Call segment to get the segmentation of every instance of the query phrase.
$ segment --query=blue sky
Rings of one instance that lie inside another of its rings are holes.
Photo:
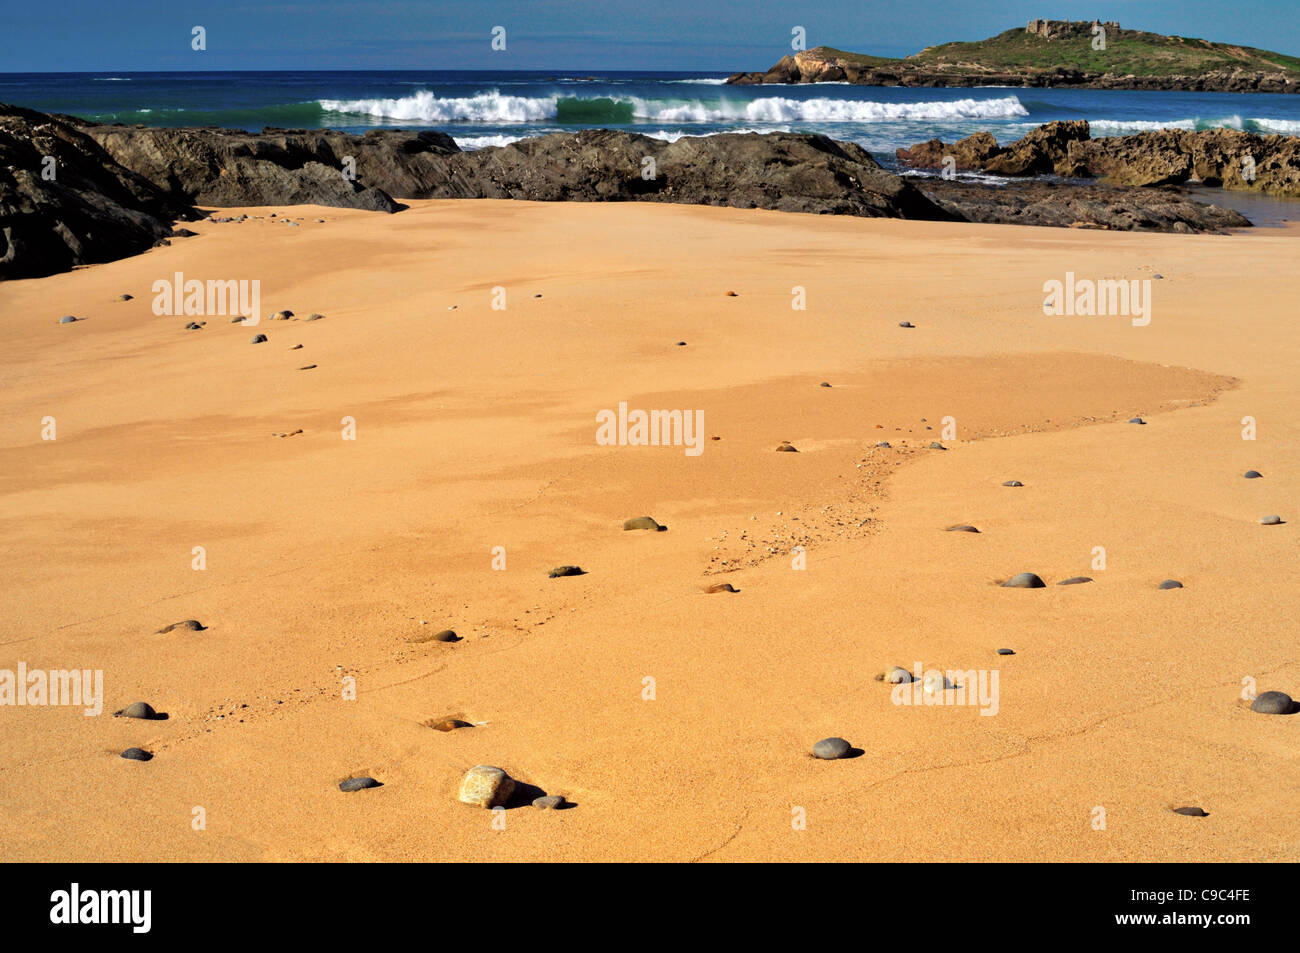
[[[0,71],[299,69],[650,69],[717,70],[764,69],[788,51],[792,26],[806,28],[809,47],[821,44],[885,55],[903,55],[943,41],[980,39],[1035,18],[1117,20],[1123,26],[1300,53],[1300,25],[1295,0],[1166,0],[1085,2],[1032,0],[820,0],[812,3],[723,0],[289,0],[49,0],[0,0]],[[207,30],[207,51],[191,50],[191,28],[199,24]],[[506,51],[494,53],[489,42],[493,26],[506,27]]]

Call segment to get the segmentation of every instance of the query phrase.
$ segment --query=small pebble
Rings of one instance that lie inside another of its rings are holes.
[[[1031,572],[1022,572],[1003,582],[1001,587],[1034,589],[1039,588],[1044,588],[1045,584],[1039,576]]]
[[[819,386],[825,388],[830,388],[832,385],[828,382],[822,381]]]
[[[236,315],[231,318],[229,323],[234,324],[238,323],[242,323],[246,320],[246,316]]]
[[[1252,711],[1259,713],[1272,714],[1289,714],[1293,712],[1296,706],[1292,698],[1285,693],[1277,691],[1266,691],[1255,698],[1250,706]]]
[[[1002,483],[1002,486],[1007,487],[1023,487],[1024,485],[1021,481],[1015,480],[1009,480]]]
[[[911,683],[914,679],[912,673],[902,667],[894,666],[884,674],[883,680],[890,684],[904,684]]]
[[[165,634],[174,630],[181,629],[197,632],[206,630],[206,627],[196,620],[190,619],[168,625],[158,630],[155,634]]]
[[[882,441],[878,442],[874,445],[878,448],[892,448],[891,444],[887,441]]]
[[[1258,471],[1253,469],[1245,472],[1244,477],[1247,479],[1255,479],[1262,478],[1262,474]]]
[[[904,321],[897,324],[901,328],[915,328],[914,324],[909,321]]]
[[[1128,420],[1129,423],[1134,424],[1145,425],[1147,422],[1140,417],[1135,417]]]
[[[642,530],[647,530],[657,532],[661,532],[666,531],[667,527],[660,524],[651,517],[647,516],[643,516],[626,520],[623,524],[623,531]]]
[[[123,759],[146,762],[153,758],[152,753],[137,747],[132,747],[123,751],[120,756]]]
[[[255,344],[267,342],[268,338],[265,334],[261,334],[259,333],[252,338],[250,343]]]
[[[548,578],[554,578],[585,575],[584,570],[577,566],[566,565],[554,568],[548,573]]]
[[[156,719],[157,714],[154,708],[147,703],[141,702],[136,702],[129,705],[125,708],[114,713],[114,717],[122,717],[149,720]]]
[[[1158,590],[1162,590],[1179,589],[1183,588],[1183,584],[1179,581],[1171,579],[1166,579],[1157,586]]]
[[[448,718],[429,726],[434,729],[441,732],[449,732],[461,728],[473,727],[471,723],[461,720],[453,718]]]
[[[956,524],[946,528],[947,533],[948,532],[981,533],[976,527],[966,524]]]
[[[1266,515],[1259,520],[1262,525],[1280,525],[1284,522],[1278,515]]]
[[[324,316],[318,313],[312,313],[302,320],[307,321],[315,321],[323,319]]]
[[[788,443],[784,443],[776,448],[776,452],[798,452],[796,448]]]
[[[515,783],[504,770],[494,766],[484,765],[477,765],[467,772],[462,782],[458,797],[461,802],[485,808],[491,808],[505,803],[513,792]]]
[[[997,654],[1001,656],[1008,656],[1017,654],[1012,649],[1008,648],[1000,648],[996,650]]]
[[[924,676],[922,684],[923,691],[929,694],[933,694],[954,688],[953,684],[943,673],[935,672],[931,672]]]
[[[1058,582],[1057,585],[1074,585],[1088,583],[1092,581],[1091,577],[1076,576],[1065,579]]]
[[[194,330],[201,329],[202,325],[198,323],[194,322],[188,322],[185,327],[186,330]]]
[[[303,370],[316,369],[318,365],[313,364],[309,364],[298,368],[299,370]]]
[[[65,324],[74,323],[80,320],[75,316],[68,315],[60,318],[59,324]]]
[[[134,295],[129,294],[125,293],[118,296],[115,300],[122,302],[133,300]]]
[[[1185,816],[1198,817],[1206,817],[1210,816],[1202,808],[1194,806],[1185,806],[1173,810],[1174,813]]]
[[[532,806],[541,810],[552,810],[561,808],[565,803],[565,797],[558,795],[551,795],[536,798],[532,802]]]
[[[937,450],[947,450],[947,448],[939,442],[932,442],[928,444],[928,449]]]
[[[706,593],[713,594],[722,592],[735,593],[739,591],[729,583],[720,583],[711,585],[706,589]]]
[[[349,793],[366,789],[379,787],[383,785],[373,778],[368,777],[360,777],[350,778],[340,782],[338,786],[340,791]]]
[[[813,756],[819,759],[832,760],[843,758],[851,749],[850,743],[838,736],[819,740],[813,747]]]

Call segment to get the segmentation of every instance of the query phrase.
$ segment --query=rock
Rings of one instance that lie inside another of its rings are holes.
[[[1022,572],[1002,583],[1002,587],[1031,589],[1044,588],[1045,584],[1039,576],[1031,572]]]
[[[170,237],[179,238],[196,237],[197,233],[185,228],[176,228],[171,233]]]
[[[308,365],[302,366],[298,368],[301,371],[309,370],[311,369],[315,369],[319,366],[315,364],[310,364]]]
[[[1179,589],[1183,588],[1183,584],[1179,581],[1171,579],[1167,579],[1158,584],[1157,589],[1162,590]]]
[[[1017,654],[1012,649],[1008,648],[1000,648],[995,651],[1000,656],[1008,656]]]
[[[922,680],[922,688],[924,692],[931,694],[938,693],[955,687],[945,674],[938,672],[930,672],[925,674]]]
[[[974,533],[978,534],[980,532],[976,527],[966,524],[956,524],[946,528],[946,532],[955,532]]]
[[[1002,483],[1002,486],[1007,487],[1023,487],[1024,485],[1021,481],[1015,480],[1009,480]]]
[[[294,312],[287,310],[281,310],[271,314],[270,320],[288,320],[294,316]]]
[[[894,666],[887,671],[883,676],[883,680],[890,684],[906,684],[914,681],[913,675],[907,670],[899,666]]]
[[[949,449],[939,442],[932,442],[928,444],[928,449],[939,450],[945,450]]]
[[[415,635],[405,639],[406,642],[418,644],[432,642],[454,643],[463,640],[454,630],[446,629],[428,633],[427,629],[419,630]]]
[[[1277,691],[1267,691],[1258,695],[1251,703],[1251,710],[1258,713],[1273,714],[1290,714],[1294,712],[1296,705],[1290,696],[1285,693]]]
[[[77,322],[79,319],[75,316],[70,315],[61,317],[59,323],[62,324],[68,324]]]
[[[738,591],[731,583],[717,583],[708,586],[706,589],[706,594],[714,594],[723,592],[732,593],[737,593]]]
[[[846,756],[851,750],[850,744],[844,739],[837,737],[831,737],[818,741],[813,747],[813,756],[818,759],[831,760],[840,759]]]
[[[881,441],[874,444],[878,448],[892,448],[892,445],[887,441]]]
[[[267,335],[259,333],[252,338],[250,343],[254,344],[263,343],[268,341]]]
[[[1132,424],[1145,425],[1146,421],[1140,417],[1129,418],[1128,423]]]
[[[532,806],[541,810],[553,810],[562,808],[565,804],[565,797],[558,795],[536,797],[532,802]]]
[[[908,321],[902,321],[904,322],[899,322],[898,327],[903,328],[915,328],[915,326],[912,322]]]
[[[1249,479],[1255,479],[1262,478],[1262,474],[1256,470],[1249,470],[1244,473],[1244,478]]]
[[[145,750],[138,747],[130,747],[122,752],[120,757],[124,759],[145,762],[149,761],[153,758],[153,754]]]
[[[379,787],[383,785],[372,777],[365,776],[363,777],[356,777],[347,779],[339,783],[338,787],[341,792],[349,793],[367,789]]]
[[[913,146],[909,149],[897,148],[895,155],[902,164],[911,168],[932,169],[951,168],[956,171],[982,171],[988,162],[1002,151],[992,133],[981,131],[947,146],[937,138]]]
[[[579,566],[565,565],[554,568],[549,572],[548,577],[553,578],[584,575],[585,573]]]
[[[133,300],[134,295],[129,294],[125,293],[116,297],[114,300],[122,302]]]
[[[179,622],[170,624],[158,630],[155,634],[165,634],[175,630],[181,629],[194,632],[205,631],[207,628],[196,620],[189,619]]]
[[[514,791],[515,783],[504,770],[494,766],[478,765],[467,771],[461,784],[458,797],[461,802],[484,808],[490,808],[504,805]]]
[[[106,262],[143,252],[170,234],[174,220],[195,214],[190,203],[181,202],[115,161],[95,140],[77,127],[72,117],[53,116],[14,106],[0,105],[0,281],[18,278],[33,278],[70,270],[75,266]],[[57,176],[49,180],[42,175],[46,156],[53,158]]]
[[[1209,817],[1208,813],[1199,807],[1193,806],[1186,806],[1173,809],[1173,813],[1185,816],[1200,817]]]
[[[313,313],[302,319],[305,321],[315,321],[323,319],[324,316],[318,313]]]
[[[185,330],[197,330],[202,328],[202,324],[195,322],[190,322],[185,325]]]
[[[828,382],[822,381],[819,386],[825,388],[830,388],[832,385]]]
[[[234,324],[242,324],[248,317],[241,315],[237,315],[232,317],[231,316],[229,323]]]
[[[1091,577],[1078,576],[1060,580],[1056,585],[1075,585],[1087,583],[1093,581]]]
[[[428,726],[436,730],[442,732],[449,732],[461,728],[474,727],[471,723],[459,719],[451,718],[446,718]]]
[[[787,443],[783,443],[776,448],[776,452],[798,452],[795,447]]]
[[[114,713],[114,717],[121,717],[148,720],[155,720],[158,716],[156,711],[148,703],[142,702],[136,702],[129,705],[125,708]]]
[[[623,524],[623,531],[640,530],[648,530],[658,532],[666,531],[667,527],[657,523],[652,517],[644,516],[626,520]]]
[[[1278,515],[1266,515],[1259,520],[1262,525],[1280,525],[1284,522]]]

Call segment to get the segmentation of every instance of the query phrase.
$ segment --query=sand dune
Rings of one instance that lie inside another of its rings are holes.
[[[239,210],[303,220],[192,225],[199,236],[116,263],[0,286],[2,667],[103,669],[104,715],[57,707],[9,707],[0,720],[0,827],[10,859],[536,860],[1297,860],[1300,840],[1277,795],[1298,783],[1294,719],[1250,712],[1242,683],[1300,694],[1290,623],[1300,606],[1294,539],[1300,450],[1293,228],[1211,238],[832,218],[710,208],[422,201],[397,216],[312,208]],[[155,316],[150,286],[178,271],[195,278],[260,278],[263,309],[324,318],[231,325],[227,317]],[[1043,284],[1066,274],[1153,280],[1153,318],[1043,316]],[[897,706],[878,673],[914,665],[999,673],[998,708]],[[703,449],[598,445],[596,414],[619,406],[703,412]],[[474,764],[500,765],[531,792],[566,795],[571,810],[508,809],[502,818],[456,801],[461,776]],[[810,758],[813,743],[843,736],[863,753],[837,762]],[[167,720],[112,719],[110,712],[148,700]],[[1039,573],[1048,587],[1024,592],[996,585],[1021,570]],[[668,532],[623,532],[622,521],[646,514]],[[345,794],[337,783],[364,774],[384,786]],[[155,754],[146,764],[117,756],[132,745]],[[446,733],[428,726],[449,717],[472,724]],[[57,440],[41,440],[44,417],[56,418]],[[157,630],[192,618],[205,630]],[[461,642],[422,641],[450,627]],[[547,578],[568,563],[585,575]]]

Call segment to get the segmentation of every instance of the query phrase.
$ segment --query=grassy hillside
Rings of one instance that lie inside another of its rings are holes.
[[[1090,33],[1045,39],[1020,27],[978,42],[951,42],[926,49],[901,60],[820,48],[820,52],[864,67],[903,66],[919,67],[944,72],[1053,70],[1064,67],[1083,71],[1141,76],[1199,75],[1214,71],[1239,69],[1264,72],[1300,73],[1300,58],[1258,49],[1195,39],[1130,30],[1108,33],[1106,50],[1092,50]]]

